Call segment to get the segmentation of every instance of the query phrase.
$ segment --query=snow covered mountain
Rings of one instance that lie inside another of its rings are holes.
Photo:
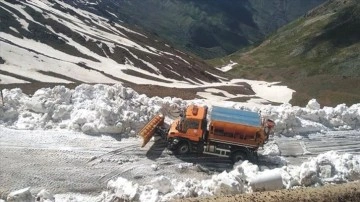
[[[204,62],[179,51],[152,36],[148,36],[143,33],[128,28],[124,25],[112,21],[91,12],[80,9],[75,5],[70,5],[71,1],[45,0],[20,1],[15,0],[0,1],[0,84],[37,82],[58,83],[80,83],[84,82],[91,83],[120,83],[155,84],[170,87],[176,87],[180,84],[193,86],[199,84],[219,81],[218,77],[214,76],[217,70],[209,68]],[[110,11],[108,15],[115,16]]]
[[[263,40],[268,35],[280,27],[303,15],[311,9],[326,1],[324,0],[240,0],[236,1],[196,0],[93,0],[73,0],[68,2],[75,6],[108,18],[116,22],[118,17],[122,20],[127,23],[136,25],[169,41],[177,47],[207,59],[227,55],[236,51],[249,45]],[[116,14],[116,16],[112,15],[110,13]]]

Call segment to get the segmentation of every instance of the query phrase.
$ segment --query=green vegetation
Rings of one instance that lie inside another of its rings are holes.
[[[115,14],[124,22],[130,25],[139,27],[155,35],[168,41],[168,43],[179,49],[189,52],[206,59],[211,58],[228,55],[240,49],[260,41],[267,35],[283,25],[295,19],[311,9],[325,1],[326,0],[273,0],[269,1],[259,0],[224,1],[206,0],[116,0],[100,1],[98,5],[87,5],[82,8],[96,12],[112,21],[119,20],[108,12]]]
[[[358,103],[360,100],[360,28],[360,6],[354,1],[349,0],[345,1],[334,0],[329,2],[279,30],[258,46],[246,52],[238,52],[224,58],[210,61],[214,65],[218,65],[225,64],[231,60],[239,64],[229,73],[243,77],[255,79],[276,80],[282,81],[290,87],[297,90],[291,103],[297,105],[305,105],[310,98],[316,98],[324,105],[334,105],[342,103]]]

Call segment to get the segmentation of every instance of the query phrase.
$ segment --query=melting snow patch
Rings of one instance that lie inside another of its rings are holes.
[[[231,61],[229,61],[231,62],[227,65],[217,68],[218,69],[221,71],[225,72],[230,71],[233,67],[234,66],[238,64],[238,63]]]

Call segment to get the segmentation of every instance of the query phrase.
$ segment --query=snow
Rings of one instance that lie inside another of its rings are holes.
[[[179,56],[168,52],[162,51],[150,46],[144,46],[128,39],[126,33],[134,33],[144,36],[115,23],[115,27],[107,23],[108,20],[94,14],[69,5],[61,1],[55,1],[64,8],[71,10],[82,16],[84,20],[70,14],[61,11],[54,8],[50,2],[45,0],[43,1],[35,0],[23,2],[24,5],[13,5],[16,10],[23,15],[18,16],[9,10],[4,9],[15,17],[23,26],[26,30],[29,22],[38,23],[24,9],[27,5],[46,18],[57,21],[86,39],[86,41],[96,41],[99,46],[105,44],[113,52],[115,47],[120,48],[151,69],[155,74],[135,66],[134,61],[127,60],[125,64],[120,64],[110,58],[101,56],[97,54],[65,35],[57,32],[49,26],[44,26],[45,29],[54,34],[61,40],[81,53],[96,59],[95,61],[90,59],[65,53],[51,47],[40,42],[26,38],[19,38],[3,32],[0,32],[1,57],[6,61],[1,67],[3,71],[14,72],[18,75],[23,77],[42,82],[59,83],[69,83],[75,80],[87,83],[122,83],[119,81],[127,81],[131,83],[142,84],[147,84],[178,88],[196,88],[203,87],[214,88],[224,86],[237,86],[239,82],[246,82],[250,84],[255,92],[257,98],[252,98],[248,101],[249,105],[260,104],[267,102],[288,103],[292,96],[293,90],[275,83],[236,79],[231,81],[213,74],[212,75],[225,81],[214,83],[209,83],[196,79],[185,78],[181,81],[168,78],[162,75],[158,66],[145,59],[141,59],[133,53],[135,49],[142,52],[162,57],[168,57],[181,59],[186,65],[190,62]],[[22,83],[26,82],[16,77],[5,75],[0,75],[1,83],[5,84],[14,83]],[[155,79],[141,78],[128,74],[126,70],[132,70],[148,76]],[[218,96],[218,101],[224,100],[237,97],[244,97],[244,95],[231,95],[225,91],[224,96]],[[207,92],[200,92],[199,95],[206,99],[212,96],[208,89]],[[65,76],[60,78],[44,73],[45,72],[53,73]],[[90,22],[103,29],[96,29],[85,22]],[[85,64],[90,70],[79,66],[78,64]],[[10,3],[4,2],[5,5],[13,6]],[[121,28],[120,31],[114,27]],[[108,74],[114,76],[109,78]]]
[[[278,86],[279,82],[267,83],[269,82],[262,81],[258,81],[243,79],[235,79],[235,81],[240,82],[245,82],[250,84],[252,88],[256,95],[257,96],[267,101],[278,103],[287,103],[291,100],[294,90],[289,89],[287,86],[283,86],[279,85]]]
[[[44,189],[40,191],[36,196],[37,201],[40,202],[53,202],[55,201],[55,197],[48,191]]]
[[[238,64],[238,63],[231,61],[230,62],[230,63],[224,66],[217,68],[218,69],[221,71],[225,72],[230,71],[233,67],[234,66]]]
[[[203,105],[208,104],[211,110],[211,104],[206,100],[193,100],[188,101],[177,98],[172,98],[168,97],[164,98],[155,97],[149,98],[144,95],[140,95],[132,89],[124,87],[120,84],[116,84],[112,86],[100,84],[95,85],[81,84],[73,90],[68,89],[63,86],[57,86],[51,89],[47,88],[40,89],[31,96],[22,93],[20,89],[3,90],[4,101],[5,105],[0,112],[0,123],[10,128],[19,129],[66,129],[84,132],[88,134],[115,133],[135,135],[135,132],[156,113],[160,112],[167,115],[175,109],[180,109],[191,103]],[[335,130],[354,130],[360,128],[360,104],[355,104],[349,107],[344,104],[339,105],[334,108],[330,107],[319,108],[319,104],[315,100],[311,100],[306,108],[302,108],[288,104],[277,106],[266,105],[249,107],[242,104],[233,102],[231,108],[244,109],[261,113],[263,117],[273,119],[276,124],[274,133],[278,135],[293,136]]]
[[[28,187],[26,188],[12,192],[7,196],[7,202],[18,202],[31,201],[32,197],[30,190],[30,187]]]
[[[269,142],[264,145],[264,150],[262,154],[264,155],[273,156],[279,156],[281,153],[279,148],[277,144],[273,141]]]
[[[21,76],[45,82],[70,83],[65,79],[57,78],[40,73],[38,71],[51,71],[71,78],[74,73],[80,81],[103,83],[118,83],[97,71],[90,71],[79,67],[75,64],[81,62],[95,69],[100,66],[124,80],[135,81],[140,84],[155,84],[164,86],[185,88],[208,87],[205,91],[197,94],[206,99],[186,100],[168,97],[163,98],[155,97],[150,98],[124,86],[120,83],[111,86],[102,84],[93,85],[83,84],[71,90],[61,86],[39,89],[32,95],[26,95],[19,89],[3,89],[4,105],[0,107],[0,126],[13,129],[31,131],[37,138],[17,140],[17,142],[34,141],[44,138],[44,133],[38,135],[36,131],[57,130],[61,129],[81,132],[73,138],[85,138],[83,133],[93,135],[118,134],[122,137],[135,137],[138,130],[158,112],[166,116],[166,123],[175,117],[173,112],[190,104],[208,105],[210,111],[213,104],[239,109],[244,109],[260,113],[263,117],[273,119],[276,124],[274,134],[295,137],[300,140],[306,135],[338,130],[360,130],[360,103],[349,106],[342,104],[335,107],[323,107],[314,99],[310,100],[305,108],[288,105],[294,91],[286,86],[282,86],[277,82],[269,82],[239,79],[215,83],[206,83],[199,80],[197,85],[192,80],[187,83],[165,78],[157,67],[139,58],[127,48],[131,47],[143,52],[155,55],[169,55],[180,59],[189,64],[186,60],[176,55],[158,50],[150,46],[144,47],[126,38],[126,31],[143,36],[118,24],[114,25],[124,31],[124,34],[105,23],[106,19],[57,1],[63,6],[76,12],[109,32],[94,29],[75,17],[52,8],[49,2],[35,0],[24,3],[39,12],[43,9],[47,11],[46,17],[55,20],[63,18],[62,22],[88,40],[102,39],[99,48],[105,43],[112,51],[115,46],[121,47],[135,58],[141,61],[160,75],[156,75],[139,69],[129,60],[126,65],[120,65],[105,57],[101,57],[62,34],[56,33],[59,37],[84,54],[97,58],[99,62],[69,55],[41,43],[25,38],[21,39],[0,31],[1,54],[6,63],[1,66],[3,71],[14,72]],[[265,190],[288,189],[300,186],[318,186],[327,183],[336,183],[360,180],[360,155],[330,151],[311,158],[297,166],[291,165],[282,157],[279,147],[275,142],[271,141],[264,146],[263,153],[269,162],[278,165],[277,167],[258,166],[248,161],[237,162],[231,170],[213,174],[207,179],[188,178],[180,179],[173,179],[168,176],[160,175],[147,184],[139,184],[120,176],[107,182],[107,188],[101,194],[94,196],[76,193],[62,193],[53,195],[49,190],[43,189],[33,196],[30,187],[11,192],[7,197],[7,202],[34,201],[50,202],[57,201],[89,201],[108,202],[116,200],[123,201],[167,201],[179,198],[248,193],[260,189]],[[215,87],[240,85],[243,81],[250,85],[255,94],[247,103],[231,102],[224,101],[230,98],[247,97],[240,94],[231,94]],[[23,19],[8,10],[3,8],[17,19],[24,30],[28,29],[29,22],[38,23],[18,5],[14,5],[15,9],[25,17]],[[121,70],[132,70],[169,82],[156,82],[124,74]],[[192,169],[197,165],[184,162],[175,165],[174,169],[182,173]],[[59,144],[61,136],[52,136],[59,139],[46,145],[60,150],[67,149],[68,142]],[[7,75],[0,75],[1,83],[25,83],[27,82]],[[219,68],[223,72],[230,71],[236,63],[231,61],[229,65]],[[155,162],[149,166],[153,172],[163,168]],[[279,106],[262,105],[269,102],[286,103]],[[300,141],[304,154],[309,154],[304,143]],[[112,159],[99,158],[99,161],[107,161]],[[51,32],[55,32],[50,26],[46,27]],[[214,96],[215,92],[224,96]],[[14,6],[5,2],[5,5]]]
[[[67,129],[95,135],[114,133],[120,134],[124,137],[135,136],[138,129],[154,115],[160,112],[171,117],[173,111],[184,107],[191,103],[202,104],[208,104],[206,100],[184,100],[177,98],[161,98],[157,97],[149,98],[119,84],[111,86],[102,84],[91,85],[83,84],[71,90],[61,86],[40,89],[31,96],[25,94],[19,89],[3,90],[5,106],[0,109],[0,124],[9,128],[27,130]],[[260,167],[247,161],[235,163],[233,170],[215,174],[208,179],[203,180],[195,179],[171,179],[166,176],[159,176],[155,178],[148,184],[140,185],[122,177],[110,180],[107,185],[107,189],[98,196],[90,196],[73,193],[54,195],[44,189],[36,195],[43,201],[73,201],[97,201],[108,202],[114,199],[134,201],[167,201],[172,199],[203,196],[246,193],[254,191],[254,183],[261,184],[261,179],[268,178],[277,182],[270,186],[262,185],[264,190],[270,190],[282,188],[290,188],[298,186],[317,186],[325,183],[354,181],[360,179],[360,156],[346,153],[338,153],[334,151],[330,151],[309,159],[299,166],[287,165],[286,161],[280,156],[280,151],[275,142],[269,142],[264,149],[264,154],[269,156],[269,160],[280,164],[277,168]],[[246,109],[259,112],[265,117],[272,118],[276,124],[275,134],[281,135],[301,137],[300,135],[328,130],[360,129],[360,103],[349,107],[344,104],[333,107],[321,107],[315,100],[310,100],[306,108],[302,108],[285,104],[278,106],[270,106],[272,105],[247,107],[239,103],[233,103],[227,107]],[[15,201],[22,197],[29,197],[29,188],[10,193],[6,201]],[[189,163],[181,163],[177,167],[181,170],[191,169],[194,165]],[[158,165],[152,163],[151,167],[153,171],[161,169]]]
[[[1,82],[8,83],[28,83],[27,81],[21,80],[10,76],[4,75],[0,75]]]
[[[1,54],[6,63],[2,67],[4,71],[15,72],[21,76],[44,82],[65,83],[71,82],[65,79],[60,79],[42,74],[38,70],[54,72],[65,76],[71,78],[76,75],[74,79],[90,83],[116,83],[118,82],[99,72],[100,71],[131,82],[135,81],[142,84],[157,83],[160,85],[165,85],[169,82],[157,82],[132,76],[124,73],[120,70],[130,69],[157,78],[174,83],[173,87],[179,82],[163,77],[157,67],[146,61],[141,61],[160,75],[150,73],[132,65],[124,65],[116,62],[109,58],[100,56],[66,36],[56,32],[48,26],[44,26],[48,31],[53,33],[69,45],[77,49],[79,52],[97,59],[97,62],[84,58],[78,57],[61,52],[39,42],[25,38],[19,38],[0,32],[0,37],[2,42],[0,42],[1,50]],[[47,1],[40,1],[36,0],[22,3],[47,17],[59,22],[88,40],[93,41],[99,41],[100,44],[106,44],[112,52],[114,47],[122,48],[132,53],[127,49],[130,47],[146,53],[159,56],[171,53],[162,52],[152,47],[146,47],[131,40],[123,33],[107,23],[107,19],[101,17],[68,5],[60,1],[55,1],[63,7],[71,10],[87,19],[83,21],[74,16],[51,7],[51,3]],[[17,18],[17,19],[27,30],[28,22],[38,23],[25,11],[23,5],[14,5],[4,2],[4,3],[17,9],[25,18],[20,18],[10,11],[6,10]],[[125,31],[137,34],[146,37],[140,34],[115,23],[115,27],[119,28]],[[84,21],[90,21],[102,28],[102,30],[93,28],[85,23]],[[78,66],[80,62],[98,71],[90,71]],[[15,83],[17,80],[4,79],[1,83]],[[16,53],[20,57],[13,57]],[[180,57],[184,62],[189,63]],[[22,57],[22,61],[17,59]]]
[[[280,168],[260,170],[258,166],[246,161],[235,164],[232,171],[213,175],[210,179],[206,180],[187,179],[181,180],[171,180],[164,176],[157,177],[148,185],[139,185],[120,177],[116,180],[109,181],[108,186],[108,190],[104,191],[97,199],[97,201],[109,202],[114,198],[133,201],[165,201],[190,197],[201,197],[215,195],[225,195],[247,193],[254,191],[254,182],[260,187],[260,182],[264,190],[274,190],[284,188],[282,187],[290,188],[298,186],[313,186],[331,182],[342,182],[360,180],[360,157],[347,154],[339,154],[333,151],[331,151],[320,155],[305,162],[300,166],[284,166]],[[324,178],[321,169],[325,166],[330,166],[330,173]],[[267,179],[269,183],[265,183],[263,179]]]

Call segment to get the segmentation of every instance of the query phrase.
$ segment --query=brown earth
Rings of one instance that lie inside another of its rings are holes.
[[[322,187],[312,188],[301,188],[289,190],[284,190],[261,192],[257,192],[248,194],[244,194],[231,196],[220,196],[205,198],[193,198],[187,199],[177,200],[177,202],[238,202],[275,202],[279,201],[284,202],[296,202],[300,201],[313,202],[360,202],[360,181],[356,181],[358,182],[353,182],[344,184],[332,185],[327,185]]]
[[[158,96],[161,97],[176,97],[181,98],[185,100],[189,100],[199,98],[195,93],[203,91],[207,88],[172,88],[160,86],[150,85],[138,85],[129,83],[127,84],[123,84],[124,86],[129,87],[133,89],[140,94],[144,94],[150,97]],[[20,88],[24,94],[33,95],[35,91],[41,88],[52,88],[59,85],[62,85],[70,89],[73,89],[82,83],[69,83],[67,84],[55,83],[33,82],[30,84],[27,83],[23,84],[0,84],[0,89],[7,89]],[[215,88],[227,91],[228,93],[235,94],[253,95],[255,94],[252,90],[250,85],[246,83],[237,83],[243,86],[229,86],[215,87]],[[111,83],[107,85],[112,85]]]

